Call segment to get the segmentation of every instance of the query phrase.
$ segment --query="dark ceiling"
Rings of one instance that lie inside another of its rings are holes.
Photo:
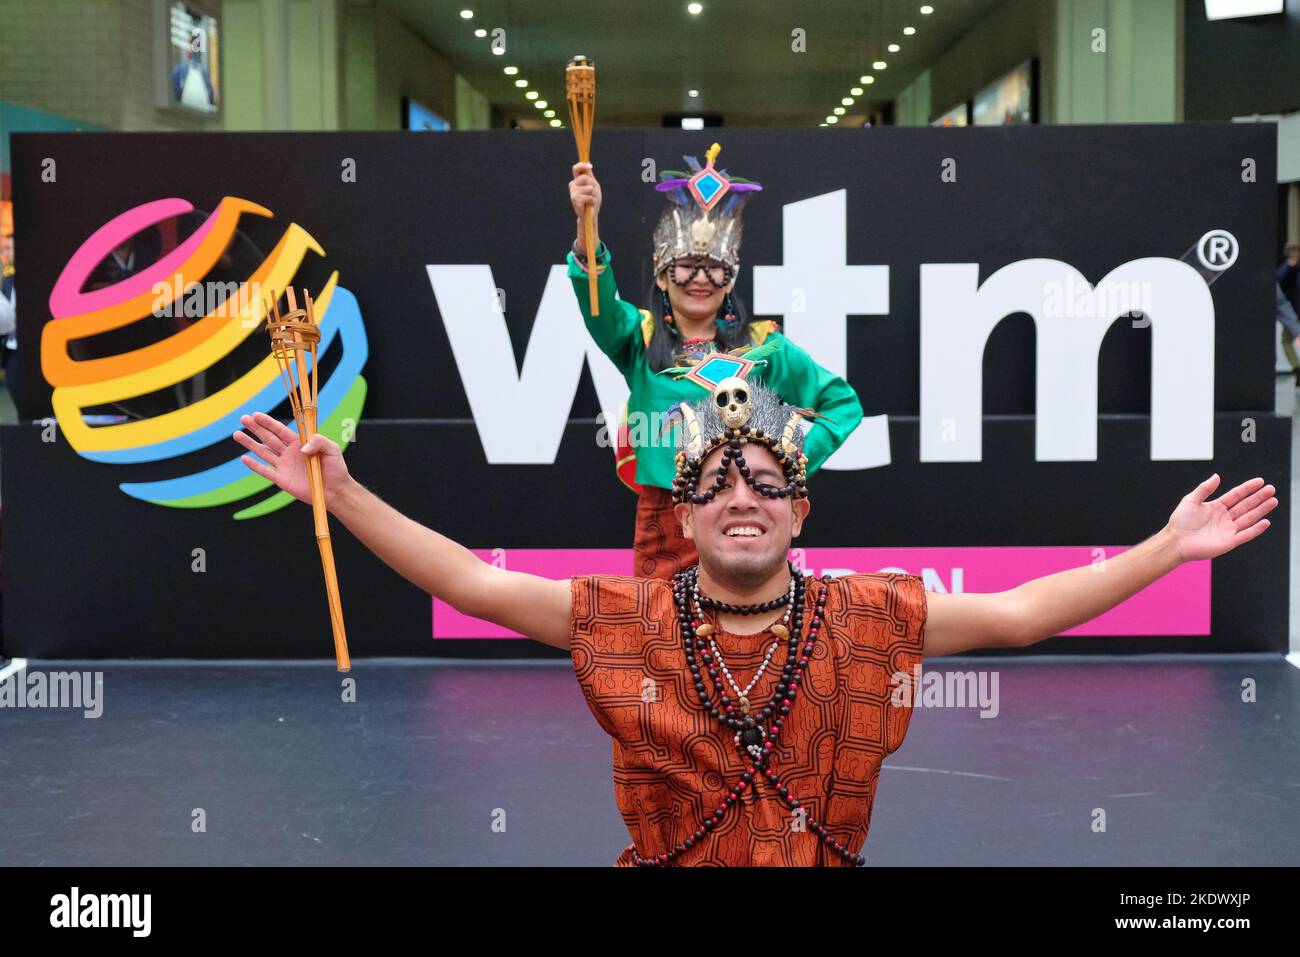
[[[703,0],[701,14],[691,16],[683,0],[382,0],[380,5],[404,21],[506,115],[529,120],[541,119],[513,80],[524,77],[567,125],[563,67],[574,54],[583,54],[597,64],[597,124],[655,125],[664,113],[720,114],[729,125],[817,125],[867,73],[877,77],[846,111],[845,123],[892,99],[1000,0],[931,0],[932,13],[922,16],[920,0]],[[492,54],[492,30],[505,29],[505,55]],[[805,52],[794,52],[795,29],[804,30]],[[506,65],[519,66],[517,77],[503,74]],[[875,59],[887,62],[885,70],[872,70]],[[899,53],[886,52],[889,43],[901,44]],[[474,11],[471,20],[460,17],[462,8]],[[485,38],[475,37],[475,28],[489,31]],[[917,32],[905,37],[907,25]]]

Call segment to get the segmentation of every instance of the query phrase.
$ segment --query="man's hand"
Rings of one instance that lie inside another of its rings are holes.
[[[1182,499],[1170,517],[1167,527],[1184,562],[1215,558],[1261,535],[1271,523],[1264,517],[1278,505],[1274,486],[1264,484],[1263,478],[1257,477],[1241,484],[1211,501],[1206,501],[1220,484],[1220,476],[1215,473]]]
[[[927,616],[923,653],[927,657],[957,653],[978,648],[1023,647],[1064,632],[1106,612],[1184,562],[1211,559],[1261,535],[1271,523],[1264,517],[1276,507],[1275,488],[1257,477],[1238,486],[1213,501],[1206,500],[1218,486],[1220,478],[1216,473],[1183,498],[1164,528],[1141,543],[1094,566],[1076,568],[1035,579],[1007,591],[983,594],[927,594]]]
[[[310,503],[311,495],[307,469],[307,456],[319,453],[324,481],[326,506],[330,507],[351,480],[340,446],[321,434],[315,434],[304,447],[298,434],[279,421],[261,411],[241,417],[241,424],[262,441],[255,441],[247,432],[238,431],[233,434],[234,440],[264,461],[260,462],[251,455],[241,455],[241,462],[252,471],[270,481],[302,502]]]
[[[399,513],[350,477],[338,444],[317,433],[304,447],[295,431],[260,411],[240,420],[261,442],[241,431],[234,433],[234,440],[269,464],[263,464],[248,454],[240,457],[244,465],[302,501],[311,502],[306,462],[308,455],[320,453],[327,506],[344,525],[382,561],[426,592],[447,602],[462,613],[491,621],[553,647],[569,650],[570,582],[493,568],[459,544]]]

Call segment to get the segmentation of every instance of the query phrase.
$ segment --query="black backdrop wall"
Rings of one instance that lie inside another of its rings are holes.
[[[1235,116],[1293,112],[1300,109],[1300,92],[1294,83],[1277,83],[1277,77],[1300,75],[1300,9],[1288,2],[1283,13],[1276,15],[1208,21],[1205,0],[1184,0],[1183,70],[1184,74],[1184,117],[1190,121],[1226,121]],[[1232,64],[1232,82],[1224,82],[1224,64]]]
[[[1271,127],[1227,125],[863,130],[597,131],[592,148],[606,198],[600,223],[624,298],[643,304],[649,284],[649,232],[663,201],[642,178],[647,159],[669,169],[721,139],[720,167],[761,181],[766,189],[748,207],[739,294],[752,303],[753,267],[783,263],[783,205],[845,190],[847,263],[888,265],[888,313],[847,322],[847,374],[869,415],[889,414],[891,465],[818,474],[805,546],[1083,545],[1133,543],[1158,529],[1180,497],[1213,470],[1228,484],[1259,474],[1288,489],[1290,422],[1273,417],[1274,138]],[[506,298],[505,320],[516,364],[522,366],[550,272],[573,240],[567,183],[574,154],[570,133],[360,134],[90,134],[14,136],[14,174],[22,417],[30,421],[50,414],[50,389],[38,375],[38,349],[51,287],[74,250],[105,221],[140,203],[175,195],[209,211],[226,195],[252,200],[274,211],[274,221],[245,217],[240,228],[267,251],[290,221],[303,225],[325,250],[296,279],[314,289],[331,268],[357,297],[369,339],[366,410],[347,458],[354,473],[397,508],[474,548],[628,547],[635,500],[613,476],[611,451],[594,442],[599,401],[589,372],[583,371],[553,463],[489,465],[426,266],[486,264]],[[297,505],[248,522],[231,520],[238,506],[172,510],[125,497],[117,484],[168,479],[229,460],[239,451],[232,441],[173,460],[121,466],[91,462],[27,424],[0,429],[0,487],[4,502],[5,654],[36,656],[321,656],[330,653],[328,619],[307,509]],[[1180,258],[1208,229],[1228,230],[1240,244],[1237,261],[1214,281],[1214,457],[1154,462],[1150,457],[1152,330],[1116,321],[1099,350],[1099,443],[1096,461],[1035,461],[1035,324],[1026,314],[1010,316],[990,334],[983,361],[983,458],[977,462],[922,462],[919,440],[921,265],[977,262],[980,281],[1010,263],[1042,257],[1068,263],[1094,284],[1118,265],[1146,257]],[[1044,651],[1282,650],[1286,644],[1289,504],[1284,497],[1268,536],[1214,563],[1211,636],[1052,639]],[[549,654],[520,641],[430,641],[430,602],[337,528],[335,544],[352,654]],[[306,619],[291,623],[284,595],[320,595]],[[206,572],[192,572],[192,549],[206,552]],[[1256,162],[1255,181],[1242,181],[1245,157]],[[1253,441],[1242,441],[1244,418],[1255,420]],[[40,175],[53,159],[55,182]],[[340,174],[351,160],[356,182]]]

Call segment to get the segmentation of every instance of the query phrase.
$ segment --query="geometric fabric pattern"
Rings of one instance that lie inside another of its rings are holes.
[[[614,798],[634,842],[620,854],[614,866],[632,866],[633,847],[648,859],[682,844],[718,806],[750,764],[742,760],[728,730],[703,710],[689,676],[670,581],[616,576],[582,576],[571,579],[571,658],[590,711],[612,740]],[[911,674],[921,660],[927,606],[923,582],[916,576],[878,572],[830,579],[823,625],[791,713],[786,718],[770,764],[790,794],[856,856],[865,842],[883,759],[902,745],[912,708],[890,702],[897,673]],[[847,866],[842,859],[796,819],[760,774],[712,830],[676,859],[681,866]],[[742,636],[721,630],[717,640],[730,670],[742,686],[754,675],[773,639],[770,630]],[[767,702],[785,664],[786,645],[781,641],[766,673],[749,700]],[[805,628],[812,617],[821,579],[810,579],[805,594]]]

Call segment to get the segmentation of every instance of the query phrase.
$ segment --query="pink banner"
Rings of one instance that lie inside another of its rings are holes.
[[[1128,547],[1093,546],[1024,547],[811,548],[792,550],[791,559],[816,575],[887,571],[904,572],[922,577],[927,591],[984,593],[1006,590],[1038,577],[1080,566],[1096,566],[1103,575],[1101,560],[1120,554]],[[1108,612],[1064,634],[1080,636],[1129,635],[1185,636],[1210,634],[1211,562],[1201,561],[1184,564]],[[631,549],[497,549],[475,551],[483,560],[500,567],[559,580],[585,574],[629,575],[632,568]],[[522,636],[491,623],[464,615],[439,599],[433,599],[432,626],[433,638],[517,638]]]

